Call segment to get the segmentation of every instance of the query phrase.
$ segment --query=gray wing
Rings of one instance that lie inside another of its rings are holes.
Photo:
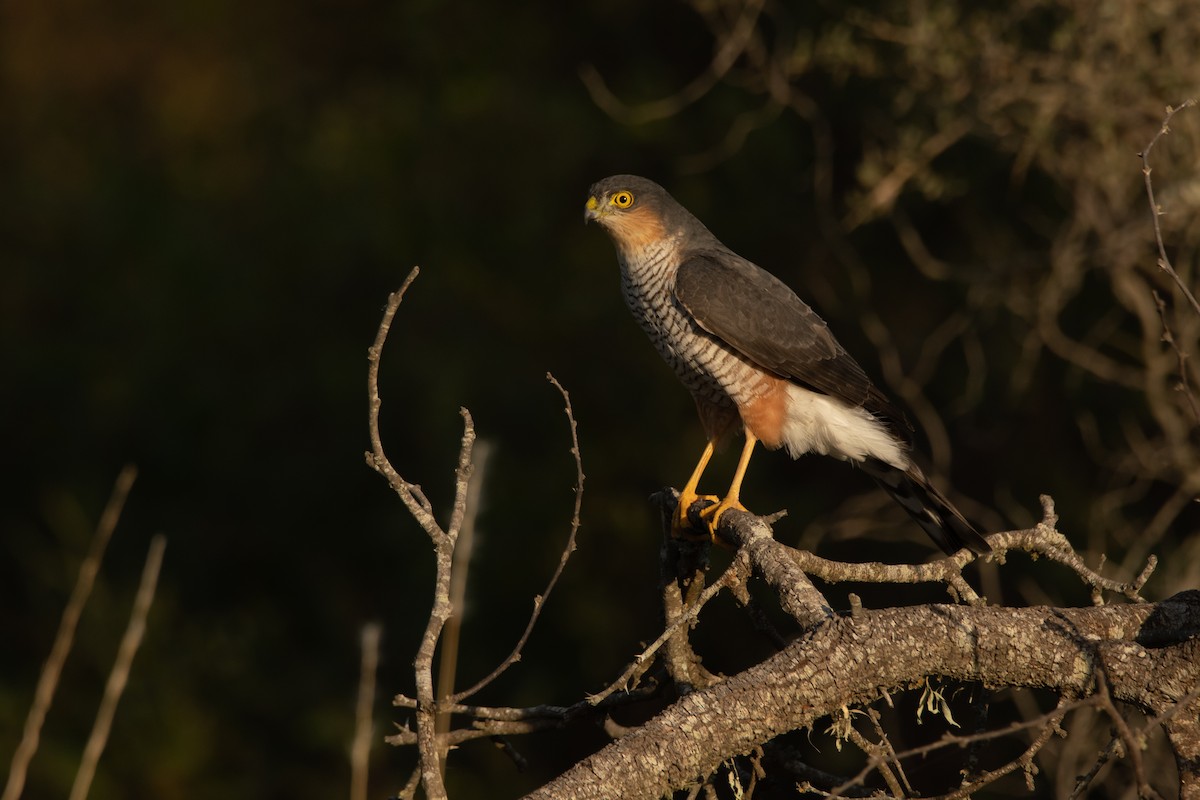
[[[761,367],[811,389],[839,399],[852,406],[862,407],[890,425],[894,433],[906,442],[911,442],[911,428],[901,411],[875,387],[862,369],[836,340],[824,321],[783,282],[745,259],[728,252],[712,251],[693,254],[678,268],[674,296],[700,327]]]

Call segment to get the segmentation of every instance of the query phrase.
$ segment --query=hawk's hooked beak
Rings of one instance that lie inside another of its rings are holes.
[[[599,221],[605,214],[600,199],[593,195],[589,197],[586,203],[584,218],[585,224],[590,221]]]

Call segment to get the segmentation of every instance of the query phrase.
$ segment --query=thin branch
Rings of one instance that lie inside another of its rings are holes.
[[[1098,662],[1096,672],[1096,697],[1099,707],[1106,713],[1116,729],[1131,763],[1136,778],[1139,797],[1161,799],[1159,793],[1150,786],[1147,776],[1142,752],[1145,748],[1146,741],[1144,736],[1135,735],[1113,701],[1109,688],[1109,684],[1102,662]]]
[[[652,698],[659,689],[656,685],[638,688],[613,696],[598,704],[582,700],[570,706],[563,706],[546,704],[522,708],[496,707],[456,703],[447,703],[442,708],[448,713],[478,720],[513,721],[539,720],[552,718],[567,720],[598,709],[602,710]],[[418,709],[418,701],[400,693],[393,698],[393,706],[401,708]]]
[[[1189,98],[1177,107],[1168,106],[1159,130],[1140,155],[1143,165],[1143,172],[1148,200],[1151,207],[1155,236],[1159,252],[1158,266],[1172,278],[1176,285],[1189,302],[1198,315],[1200,315],[1200,304],[1171,264],[1165,248],[1159,217],[1164,213],[1156,202],[1151,177],[1151,168],[1149,162],[1150,153],[1159,140],[1168,133],[1171,120],[1178,112],[1186,108],[1197,105],[1198,98]]]
[[[722,590],[736,584],[744,583],[750,573],[750,564],[749,555],[740,552],[717,580],[705,588],[697,602],[686,609],[662,633],[659,637],[641,652],[616,681],[598,693],[588,696],[587,701],[593,705],[599,704],[615,692],[627,689],[634,680],[649,668],[651,658],[676,632],[696,619],[704,606]]]
[[[585,699],[570,706],[543,705],[525,708],[492,707],[458,704],[449,704],[440,709],[445,713],[466,717],[472,721],[472,728],[452,731],[446,735],[446,741],[451,745],[474,739],[503,735],[525,734],[552,728],[560,728],[577,720],[603,718],[610,709],[651,700],[662,692],[662,687],[655,683],[612,695],[596,705]],[[385,739],[392,745],[410,745],[418,743],[416,733],[406,727]],[[418,705],[415,700],[402,694],[393,699],[393,706],[416,709]]]
[[[386,478],[411,514],[428,534],[434,547],[435,575],[432,609],[414,661],[416,688],[416,729],[414,740],[418,746],[420,782],[430,800],[443,800],[446,796],[443,773],[445,752],[461,737],[458,732],[438,731],[446,701],[453,703],[483,687],[520,658],[520,652],[538,617],[545,598],[554,587],[575,544],[584,481],[574,418],[567,393],[551,375],[550,380],[563,393],[577,468],[576,502],[568,544],[544,594],[535,599],[535,611],[513,654],[490,675],[471,689],[446,697],[451,680],[442,680],[446,688],[437,699],[433,678],[433,662],[444,632],[456,606],[451,600],[451,585],[455,567],[455,554],[460,536],[471,518],[468,513],[478,505],[470,493],[470,479],[476,465],[474,453],[475,433],[472,417],[466,408],[460,410],[464,425],[455,477],[454,501],[448,525],[444,530],[437,524],[428,501],[418,487],[405,481],[392,466],[384,451],[379,426],[379,413],[382,403],[378,387],[378,375],[383,347],[395,315],[406,291],[419,272],[415,267],[398,291],[390,295],[373,344],[368,353],[369,425],[372,451],[366,454],[368,464]],[[405,793],[415,792],[417,784],[410,782]]]
[[[1152,290],[1152,294],[1162,327],[1162,340],[1171,346],[1176,356],[1179,374],[1178,390],[1182,392],[1187,400],[1194,419],[1200,424],[1200,407],[1189,383],[1187,362],[1189,354],[1181,347],[1170,327],[1167,316],[1166,303],[1156,290]]]
[[[457,703],[473,695],[496,679],[513,664],[520,660],[522,651],[538,620],[545,603],[556,585],[571,555],[575,551],[577,534],[581,523],[581,507],[585,478],[578,439],[576,422],[568,393],[551,373],[547,373],[547,378],[563,396],[564,410],[568,420],[572,445],[570,451],[574,458],[576,467],[575,500],[568,538],[556,567],[543,593],[534,598],[534,608],[523,632],[510,654],[488,675],[469,688],[446,698],[449,702]]]
[[[453,694],[458,661],[460,637],[465,614],[466,592],[474,547],[476,523],[482,503],[480,499],[492,448],[487,441],[478,441],[475,448],[473,470],[468,481],[464,514],[456,521],[459,526],[455,541],[450,582],[450,600],[452,615],[446,624],[441,638],[437,687],[439,704]],[[449,714],[439,713],[436,728],[439,738],[451,728]],[[447,751],[443,747],[441,758],[444,766]]]
[[[17,800],[22,793],[29,764],[37,750],[42,726],[53,699],[63,666],[72,646],[78,622],[92,590],[107,545],[114,531],[137,474],[136,467],[127,464],[118,475],[111,495],[97,525],[88,553],[80,567],[76,582],[64,611],[51,651],[40,674],[21,740],[13,755],[9,775],[1,800]]]
[[[383,348],[395,315],[408,289],[419,274],[419,268],[414,266],[398,291],[390,295],[374,342],[368,351],[368,364],[369,427],[372,450],[365,455],[369,466],[387,479],[388,483],[399,496],[411,514],[429,535],[436,539],[445,535],[433,516],[430,504],[418,487],[405,481],[394,468],[385,455],[379,428],[379,414],[382,404],[378,387],[379,366]]]
[[[976,594],[962,576],[961,570],[977,558],[967,550],[923,564],[890,564],[879,562],[842,562],[826,559],[804,550],[792,550],[787,554],[802,571],[828,583],[852,582],[901,584],[924,583],[946,583],[958,600],[972,604],[983,604],[984,600]]]
[[[903,797],[905,792],[891,766],[893,762],[899,767],[899,761],[895,759],[895,753],[885,734],[879,743],[869,741],[863,734],[851,725],[846,732],[846,738],[875,762],[875,768],[890,790],[896,797]],[[882,735],[882,729],[877,727],[878,732]],[[907,788],[911,793],[911,785]]]
[[[908,793],[913,793],[913,788],[908,778],[892,744],[883,727],[879,712],[873,708],[868,708],[867,713],[879,739],[879,746],[884,749],[880,753],[894,764],[899,777]]]
[[[847,230],[852,230],[877,216],[890,210],[906,185],[941,154],[967,135],[971,131],[972,123],[965,119],[957,119],[945,124],[921,144],[916,153],[899,161],[887,175],[876,181],[870,192],[846,217],[845,226]]]
[[[942,796],[940,800],[948,800],[966,797],[1030,761],[1058,729],[1059,724],[1066,714],[1079,708],[1098,705],[1098,701],[1093,697],[1083,699],[1072,701],[1062,698],[1055,709],[1031,720],[1017,721],[1003,728],[960,736],[948,733],[935,741],[887,756],[897,764],[901,760],[925,755],[950,746],[965,747],[980,742],[1005,737],[1024,730],[1044,726],[1036,738],[1022,755],[996,769],[982,775],[970,783]],[[861,785],[871,771],[877,769],[885,755],[872,755],[859,773],[826,795],[832,798],[844,796],[847,790]]]
[[[132,662],[145,633],[147,617],[153,602],[166,544],[166,538],[160,534],[152,538],[128,625],[119,645],[116,657],[106,685],[91,733],[84,749],[80,765],[69,798],[73,800],[86,800],[99,759],[106,745],[118,703],[127,684]]]
[[[403,479],[394,468],[385,454],[379,428],[379,414],[382,403],[378,387],[378,375],[382,353],[393,319],[406,292],[419,273],[415,266],[398,291],[390,295],[373,344],[368,351],[369,428],[372,451],[366,454],[367,463],[387,479],[410,513],[426,532],[434,546],[435,574],[432,608],[414,662],[414,668],[418,706],[416,715],[421,780],[429,800],[442,800],[446,798],[436,727],[436,707],[432,665],[442,630],[452,613],[449,597],[455,539],[465,510],[466,485],[471,471],[471,457],[475,436],[473,421],[466,408],[460,410],[464,425],[456,474],[455,501],[449,532],[439,526],[423,493]]]
[[[755,30],[757,21],[765,0],[747,0],[741,16],[732,31],[720,38],[721,43],[708,67],[687,85],[671,96],[631,107],[618,98],[608,87],[599,71],[589,63],[580,69],[580,76],[594,103],[613,118],[627,124],[636,125],[659,120],[675,115],[704,96],[723,79],[747,47]]]
[[[350,750],[351,774],[350,800],[366,800],[368,793],[368,773],[370,749],[373,731],[372,711],[376,687],[376,677],[382,628],[378,623],[371,623],[363,626],[361,633],[361,661],[355,720],[355,731]]]
[[[1086,774],[1076,776],[1072,792],[1069,796],[1069,800],[1077,800],[1077,798],[1084,797],[1091,783],[1103,768],[1111,761],[1112,757],[1116,755],[1121,744],[1120,736],[1113,736],[1107,746],[1098,753],[1095,761]]]
[[[944,583],[959,600],[972,604],[985,603],[961,576],[962,569],[977,558],[966,550],[923,564],[889,564],[877,562],[841,562],[825,559],[805,550],[788,550],[788,557],[804,572],[829,583],[850,582],[899,584],[926,583]],[[1074,571],[1093,591],[1094,600],[1102,602],[1099,592],[1108,591],[1120,594],[1132,600],[1142,601],[1140,592],[1157,565],[1157,558],[1150,556],[1141,572],[1131,581],[1120,581],[1102,576],[1087,566],[1073,549],[1064,535],[1053,527],[1053,523],[1043,523],[1031,529],[989,534],[987,538],[994,551],[989,557],[1001,563],[1009,551],[1022,551],[1060,563]]]
[[[706,151],[680,158],[680,170],[684,173],[701,174],[730,159],[740,151],[751,134],[767,126],[780,116],[786,106],[770,98],[761,108],[742,113],[731,122],[723,140]]]
[[[685,613],[701,601],[710,564],[711,541],[690,541],[676,537],[672,531],[678,499],[667,500],[669,493],[660,493],[654,496],[659,513],[663,536],[659,557],[659,591],[662,607],[662,620],[665,626],[673,627]],[[720,679],[703,666],[702,660],[695,652],[689,639],[690,625],[677,627],[662,651],[661,662],[680,695],[717,683]],[[729,586],[736,600],[748,599],[748,592],[743,582],[735,582]]]
[[[421,772],[419,767],[412,772],[407,783],[401,790],[396,793],[397,800],[413,800],[420,782]]]
[[[470,431],[470,444],[464,437],[455,474],[455,490],[450,519],[446,532],[452,547],[457,547],[458,539],[468,512],[468,500],[472,476],[475,468],[474,445],[476,439],[469,410],[464,407],[459,410]]]
[[[1104,577],[1087,566],[1066,537],[1057,528],[1058,518],[1052,497],[1044,494],[1040,498],[1043,508],[1043,521],[1033,529],[992,535],[988,538],[995,551],[1002,552],[1013,549],[1020,549],[1043,556],[1070,568],[1092,589],[1092,600],[1095,605],[1103,605],[1102,591],[1108,591],[1118,593],[1135,602],[1146,602],[1140,592],[1157,566],[1157,558],[1152,555],[1148,557],[1142,571],[1131,580],[1124,582]]]
[[[453,566],[454,536],[438,531],[438,535],[431,533],[435,554],[435,581],[431,612],[414,663],[418,707],[416,712],[418,745],[423,785],[429,800],[445,800],[446,794],[442,769],[441,748],[437,734],[437,705],[432,674],[434,657],[443,628],[453,612],[450,601],[450,584]],[[465,484],[469,481],[472,449],[475,439],[473,420],[468,410],[463,407],[460,411],[464,424],[456,477],[456,504],[465,502]]]

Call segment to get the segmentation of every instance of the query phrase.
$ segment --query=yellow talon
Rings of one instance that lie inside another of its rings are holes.
[[[701,512],[701,517],[711,508],[719,503],[720,498],[713,495],[699,495],[694,492],[680,495],[678,506],[672,524],[672,537],[694,541],[709,539],[710,533],[697,533],[689,515],[689,510],[697,501],[704,500],[709,501],[711,505]]]
[[[700,496],[696,491],[700,479],[714,451],[714,443],[709,441],[696,466],[680,494],[678,505],[672,524],[672,537],[693,541],[708,537],[695,534],[688,514],[689,510],[696,501],[703,499],[710,500],[714,503],[718,502],[719,498],[708,495]]]
[[[730,495],[715,504],[704,509],[700,512],[700,516],[706,523],[710,535],[714,542],[718,541],[716,532],[722,515],[729,509],[736,509],[742,511],[748,511],[736,496]]]
[[[672,525],[672,535],[678,538],[690,539],[709,538],[714,542],[719,543],[716,532],[721,516],[731,508],[746,511],[739,498],[741,485],[757,439],[747,428],[745,432],[745,444],[728,493],[723,499],[710,495],[698,495],[696,489],[700,479],[714,451],[714,442],[710,440],[690,478],[680,494],[678,509]],[[699,514],[705,524],[707,536],[692,533],[693,527],[688,517],[688,510],[699,499],[711,500],[713,504],[703,509]]]

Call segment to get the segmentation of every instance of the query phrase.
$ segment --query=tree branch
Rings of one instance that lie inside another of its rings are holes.
[[[1197,105],[1197,98],[1189,98],[1177,107],[1168,106],[1160,128],[1145,149],[1139,154],[1143,164],[1143,174],[1148,199],[1151,209],[1155,235],[1159,253],[1158,265],[1175,283],[1177,287],[1187,299],[1196,313],[1200,316],[1200,303],[1173,267],[1166,251],[1159,218],[1164,213],[1156,201],[1151,178],[1151,168],[1149,162],[1150,153],[1159,140],[1168,133],[1171,120],[1181,110]]]
[[[475,694],[496,679],[513,664],[520,660],[522,651],[550,595],[557,583],[571,555],[576,549],[576,538],[581,522],[581,508],[585,477],[583,470],[576,423],[568,392],[551,373],[547,373],[547,379],[563,396],[564,410],[568,420],[572,446],[570,450],[575,462],[576,471],[575,498],[569,534],[558,563],[544,591],[534,598],[534,607],[526,626],[512,651],[493,671],[469,688],[447,697],[448,702],[457,703]]]
[[[875,700],[881,688],[902,688],[933,674],[979,682],[987,686],[1036,686],[1083,698],[1095,691],[1095,668],[1103,663],[1114,698],[1156,712],[1184,698],[1200,679],[1200,601],[1184,597],[1153,604],[1112,605],[1077,609],[932,606],[862,611],[857,618],[836,617],[766,661],[712,687],[688,695],[654,719],[586,759],[549,784],[527,796],[530,800],[568,796],[582,800],[655,798],[717,768],[725,760],[787,731],[804,728],[840,707]],[[1148,620],[1169,605],[1179,621],[1172,644],[1151,651],[1135,641]],[[1146,670],[1165,666],[1173,679],[1152,687],[1146,686]],[[1063,654],[1061,658],[1045,659],[1048,652]]]

